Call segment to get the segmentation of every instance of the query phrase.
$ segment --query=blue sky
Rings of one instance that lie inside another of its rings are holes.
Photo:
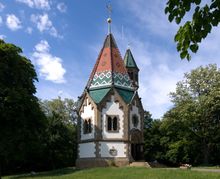
[[[38,74],[39,82],[36,83],[37,89],[37,97],[44,99],[50,99],[58,96],[76,99],[82,93],[99,53],[107,33],[107,25],[106,21],[108,14],[106,7],[109,1],[105,0],[0,0],[0,37],[9,43],[13,43],[21,47],[25,56],[29,58],[33,63]],[[175,24],[169,23],[164,13],[164,9],[166,1],[156,0],[152,1],[140,0],[111,0],[113,10],[112,17],[112,32],[116,40],[122,56],[122,58],[129,43],[136,62],[140,69],[140,87],[139,92],[145,109],[152,113],[154,118],[160,118],[172,105],[168,93],[174,91],[177,82],[183,79],[183,75],[196,67],[213,63],[220,64],[220,40],[219,42],[220,34],[219,28],[214,28],[212,33],[208,37],[201,45],[198,53],[192,57],[192,61],[181,60],[177,52],[173,38],[178,28]]]

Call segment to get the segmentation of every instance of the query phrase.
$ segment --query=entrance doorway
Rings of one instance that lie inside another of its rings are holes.
[[[134,158],[132,159],[136,161],[140,160],[143,160],[143,149],[142,136],[140,130],[136,129],[134,129],[130,131],[130,140],[131,144],[130,147],[131,157]]]
[[[143,159],[142,156],[143,150],[142,146],[143,148],[142,144],[131,144],[131,154],[133,158],[135,161],[142,160]]]

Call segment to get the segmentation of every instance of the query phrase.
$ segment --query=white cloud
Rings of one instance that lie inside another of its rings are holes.
[[[56,29],[53,25],[52,21],[49,19],[48,14],[44,13],[46,14],[41,15],[37,14],[39,15],[32,14],[31,17],[31,21],[36,24],[37,27],[40,32],[42,32],[46,31],[51,35],[55,37],[61,37],[58,33]]]
[[[124,8],[124,4],[126,4],[126,10],[128,10],[131,14],[132,12],[132,17],[134,17],[134,19],[132,19],[132,23],[135,25],[139,26],[139,28],[143,28],[148,31],[148,33],[161,36],[159,38],[164,37],[169,38],[173,35],[172,33],[177,29],[177,25],[174,23],[170,23],[169,24],[167,15],[165,15],[164,10],[166,3],[166,1],[156,0],[152,1],[149,3],[146,2],[146,0],[134,0],[136,1],[124,0],[126,1],[121,1],[119,2],[120,6]],[[130,18],[129,21],[131,22]]]
[[[35,46],[35,50],[33,54],[32,53],[32,58],[34,62],[39,68],[40,76],[44,77],[47,80],[51,81],[55,83],[64,83],[66,82],[64,76],[64,75],[66,72],[62,65],[62,59],[51,54],[50,53],[50,47],[47,41],[43,40],[42,40]]]
[[[5,35],[0,35],[0,39],[4,40],[6,37]]]
[[[26,30],[26,31],[28,34],[32,34],[33,29],[31,27],[27,27]]]
[[[50,0],[15,0],[18,2],[23,3],[27,5],[32,8],[34,8],[46,10],[50,10]]]
[[[4,10],[3,9],[5,8],[5,5],[0,2],[0,12]]]
[[[52,24],[52,23],[49,19],[48,14],[41,15],[37,15],[33,14],[31,16],[31,21],[35,23],[40,32],[42,32],[51,28]]]
[[[13,14],[8,14],[6,20],[6,24],[9,29],[13,31],[15,31],[21,28],[22,28],[21,22],[18,17],[17,17]]]
[[[47,41],[43,40],[35,46],[35,50],[42,53],[48,53],[50,48],[50,47]]]
[[[65,13],[67,10],[67,5],[66,7],[65,3],[62,2],[62,3],[57,4],[57,8],[61,13]]]

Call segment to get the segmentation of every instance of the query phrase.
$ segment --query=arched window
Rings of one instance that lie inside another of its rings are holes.
[[[86,120],[84,120],[83,129],[84,127],[84,134],[87,134],[88,128],[88,121]]]
[[[83,130],[84,134],[87,134],[92,132],[92,126],[91,119],[85,119],[84,122],[83,126]]]
[[[111,132],[118,131],[118,118],[115,116],[108,116],[107,121],[107,130]]]
[[[139,122],[138,117],[137,115],[133,115],[132,118],[132,123],[134,127],[137,127]]]

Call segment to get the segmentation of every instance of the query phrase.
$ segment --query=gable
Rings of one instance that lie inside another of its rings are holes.
[[[96,107],[95,108],[97,107],[96,104],[90,96],[88,92],[84,91],[84,92],[81,98],[79,107],[78,108],[79,113],[83,112],[84,111],[84,107],[91,103],[92,107]]]
[[[131,101],[129,102],[132,103],[136,103],[136,106],[138,106],[140,110],[144,111],[142,103],[141,98],[139,98],[139,96],[137,92],[136,92],[133,97]]]

